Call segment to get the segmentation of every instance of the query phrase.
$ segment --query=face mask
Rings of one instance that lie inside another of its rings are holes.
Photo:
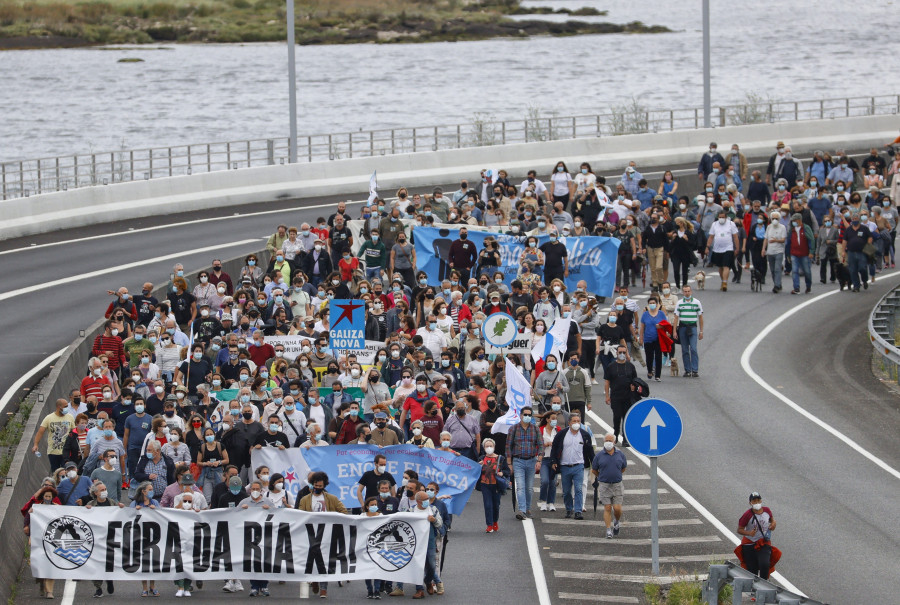
[[[603,446],[606,451],[610,451],[614,448],[614,444],[613,442],[605,441]]]
[[[427,387],[425,384],[417,384],[416,387],[417,391],[421,393],[426,391]]]
[[[136,405],[134,409],[137,414],[140,414],[144,412],[144,405],[139,405]]]
[[[69,479],[73,479],[77,476],[77,472],[74,470],[70,470],[72,471],[68,471],[66,474]]]
[[[570,425],[571,429],[575,432],[577,432],[580,430],[581,426],[581,424],[577,422]]]
[[[624,361],[626,358],[627,357],[625,353],[618,353],[617,357],[620,361]]]
[[[762,504],[760,503],[756,503],[752,504],[753,511],[758,511],[762,509]]]
[[[556,411],[556,412],[560,411],[561,407],[561,405],[559,404],[552,404],[551,407],[552,411]]]
[[[720,218],[719,217],[718,222],[720,225],[724,225],[725,224],[727,219],[725,218]]]
[[[247,412],[241,414],[244,419],[247,420],[251,420],[253,415],[252,412]]]
[[[112,437],[114,433],[114,431],[110,429],[105,429],[103,432],[104,436],[107,437]]]
[[[245,382],[249,379],[249,375],[245,374],[241,374],[240,376],[240,380],[241,382]]]
[[[316,495],[320,494],[324,491],[324,487],[315,487],[311,489]]]
[[[146,457],[151,460],[154,458],[154,454],[150,452],[147,452]]]
[[[230,487],[229,490],[233,495],[237,495],[241,490],[241,488],[239,487],[234,488]]]
[[[528,424],[532,423],[532,416],[530,415],[523,415],[521,418],[523,423]]]
[[[251,491],[251,497],[254,499],[259,499],[261,495],[261,492],[258,490],[255,490]]]

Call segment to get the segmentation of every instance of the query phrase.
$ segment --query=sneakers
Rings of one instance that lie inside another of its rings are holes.
[[[591,384],[593,385],[597,385],[599,384],[595,377],[591,380]]]
[[[327,599],[327,590],[324,589],[320,591],[319,597],[323,599]]]
[[[381,600],[381,593],[379,592],[374,592],[372,598],[376,600]]]
[[[519,520],[523,520],[526,518],[525,513],[524,513],[521,511],[517,511],[515,517]]]
[[[618,537],[620,529],[620,524],[618,519],[614,520],[614,521],[612,529],[613,529],[613,535]]]
[[[184,590],[183,592],[183,596],[186,597],[191,597],[191,591],[187,590]]]
[[[557,511],[554,503],[549,503],[547,506],[548,511],[553,512]]]
[[[606,538],[608,539],[612,539],[613,537],[613,529],[611,528],[607,528],[606,534]]]
[[[402,597],[404,596],[404,592],[402,588],[396,587],[389,594],[389,596],[394,597]]]
[[[110,595],[114,594],[114,585],[112,580],[107,580],[106,583],[107,591]]]
[[[438,582],[437,584],[436,582],[436,594],[441,595],[445,594],[444,593],[444,586],[442,582]],[[495,528],[495,531],[497,531],[496,526],[498,524],[494,524]]]
[[[257,597],[259,593],[259,591],[258,590],[254,588],[255,589],[251,589],[249,593],[249,597]]]
[[[183,589],[179,589],[175,594],[176,599],[177,598],[180,598],[184,596],[185,591]],[[255,596],[255,593],[254,595],[252,591],[251,593],[251,596]]]
[[[493,525],[491,524],[492,525],[487,525],[485,532],[486,533],[493,533]]]
[[[269,597],[270,595],[268,588],[263,588],[260,590],[260,594],[265,597]]]
[[[225,582],[225,585],[221,588],[225,592],[232,593],[236,591],[235,587],[235,583],[234,580],[230,579]]]
[[[370,599],[374,599],[374,597],[373,592],[369,591],[367,593],[367,597],[365,598],[372,600]]]
[[[492,525],[494,533],[499,531],[499,527],[497,522],[496,522]]]
[[[572,517],[573,515],[573,511],[570,510],[566,510],[565,517],[567,519],[573,518]]]
[[[574,515],[575,520],[583,520],[584,518],[582,513],[580,512],[576,512]]]
[[[102,589],[98,587],[95,592],[93,596],[95,598],[102,598],[103,596]]]
[[[547,504],[543,501],[539,501],[539,510],[542,511],[547,511],[548,509]]]
[[[530,509],[525,512],[525,516],[530,519],[531,518],[533,518],[532,514]]]

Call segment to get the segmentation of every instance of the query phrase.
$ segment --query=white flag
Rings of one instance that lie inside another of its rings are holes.
[[[373,201],[378,197],[377,190],[377,186],[376,175],[377,171],[373,171],[373,173],[370,178],[369,185],[369,190],[368,205],[372,205]]]
[[[562,356],[567,352],[567,344],[571,320],[566,318],[560,318],[555,321],[547,334],[536,341],[531,353],[532,357],[535,362],[545,358],[551,354],[555,355],[562,362]]]
[[[529,382],[518,367],[507,361],[505,368],[506,395],[505,400],[509,406],[508,412],[496,420],[492,427],[492,433],[508,433],[510,427],[520,422],[519,415],[522,407],[532,405],[532,390]]]

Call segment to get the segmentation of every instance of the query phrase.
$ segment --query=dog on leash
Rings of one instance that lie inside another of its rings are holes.
[[[836,276],[839,282],[840,286],[840,290],[843,291],[845,287],[849,290],[851,287],[851,279],[849,270],[846,264],[838,262],[835,266],[836,272]]]
[[[704,271],[698,271],[694,276],[697,286],[699,290],[705,290],[705,279],[706,277]]]
[[[679,377],[679,368],[677,360],[674,356],[670,355],[669,359],[670,363],[670,368],[671,376],[675,377]]]
[[[751,292],[757,292],[761,291],[762,286],[760,273],[754,268],[751,268],[750,272],[751,280]]]

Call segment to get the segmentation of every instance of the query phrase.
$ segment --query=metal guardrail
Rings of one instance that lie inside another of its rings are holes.
[[[669,109],[647,109],[634,100],[630,105],[613,108],[609,113],[577,116],[540,116],[538,111],[530,111],[534,115],[518,120],[495,121],[486,119],[467,124],[402,128],[299,136],[298,141],[298,161],[309,162],[511,144],[696,129],[702,128],[703,108]],[[0,162],[0,200],[75,188],[199,173],[287,163],[289,145],[286,137],[90,153],[79,155]],[[784,102],[762,101],[713,108],[714,124],[720,126],[894,114],[900,113],[900,94]]]
[[[880,299],[871,312],[868,322],[868,330],[871,342],[877,353],[881,355],[887,372],[891,379],[897,381],[900,385],[900,350],[896,345],[895,336],[900,316],[900,286],[893,289]]]
[[[726,583],[731,583],[733,587],[733,594],[732,601],[733,605],[740,605],[743,601],[743,593],[751,593],[755,598],[755,602],[759,604],[773,603],[783,605],[826,605],[821,602],[791,592],[779,587],[732,563],[728,562],[724,564],[711,565],[707,581],[703,581],[701,602],[711,605],[719,605],[718,593]]]

